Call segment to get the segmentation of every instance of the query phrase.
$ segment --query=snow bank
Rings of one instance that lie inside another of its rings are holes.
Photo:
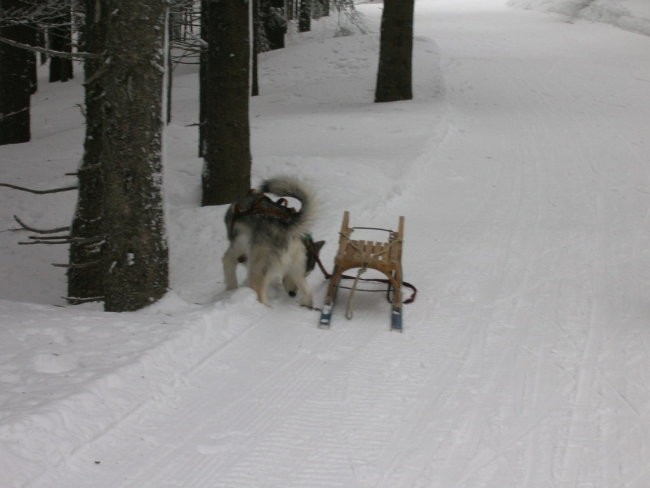
[[[557,13],[574,18],[579,18],[611,24],[624,29],[646,35],[650,35],[650,2],[643,0],[508,0],[508,5],[515,7],[531,9]]]

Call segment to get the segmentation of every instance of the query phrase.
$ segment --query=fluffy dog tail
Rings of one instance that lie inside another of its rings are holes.
[[[286,196],[294,198],[300,201],[301,207],[297,214],[297,218],[294,224],[298,232],[306,232],[314,217],[315,211],[315,204],[312,191],[305,185],[301,182],[291,177],[282,176],[269,179],[264,181],[260,187],[260,191],[267,193],[272,193],[278,196],[282,197]]]

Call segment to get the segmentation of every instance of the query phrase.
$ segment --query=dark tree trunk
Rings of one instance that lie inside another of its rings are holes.
[[[101,171],[102,155],[102,127],[101,106],[103,90],[103,78],[100,70],[102,61],[98,59],[89,58],[84,62],[85,82],[85,103],[86,129],[83,160],[78,173],[79,190],[77,204],[71,227],[72,240],[69,251],[68,290],[68,301],[73,304],[103,299],[102,254],[105,239],[102,216],[103,188]],[[86,14],[82,37],[83,51],[91,53],[100,53],[105,45],[107,8],[106,0],[85,0]]]
[[[50,29],[50,46],[52,50],[69,53],[72,53],[72,27],[71,25],[72,15],[69,5],[67,9],[62,9],[61,13],[53,20],[56,26]],[[73,67],[72,60],[54,56],[50,62],[49,79],[50,83],[59,81],[64,82],[73,78]],[[68,1],[63,3],[67,5]]]
[[[287,19],[281,14],[279,10],[274,7],[269,7],[264,16],[264,30],[269,50],[281,49],[285,47],[285,35],[288,29]]]
[[[34,87],[35,55],[29,51],[0,42],[0,145],[26,142],[31,139],[30,122],[30,97]],[[33,44],[35,40],[34,30],[26,25],[14,25],[0,28],[0,36],[24,44]],[[0,17],[3,10],[16,9],[24,7],[24,3],[19,0],[0,0]]]
[[[249,119],[250,75],[249,3],[239,0],[221,0],[216,1],[204,1],[204,26],[206,30],[202,38],[208,42],[204,79],[201,88],[201,97],[205,104],[202,123],[204,168],[202,178],[202,206],[230,203],[250,189],[251,160]]]
[[[162,177],[163,91],[165,64],[166,0],[107,0],[109,18],[106,33],[106,55],[110,61],[110,75],[104,78],[102,170],[103,182],[103,220],[107,239],[104,251],[104,282],[105,310],[110,311],[123,311],[136,310],[152,303],[164,295],[168,287],[168,251],[165,234],[162,192]],[[132,24],[137,19],[137,30]]]
[[[261,44],[260,35],[261,26],[260,5],[260,0],[253,0],[252,9],[252,13],[253,39],[252,43],[253,47],[252,52],[252,77],[251,96],[259,96],[258,64],[258,54],[260,51],[260,42]]]
[[[412,99],[412,61],[414,0],[384,0],[384,7],[381,24],[381,35],[379,63],[375,96],[375,102],[386,102]]]
[[[207,73],[208,51],[206,47],[202,47],[200,52],[199,71],[199,83],[200,87],[199,94],[199,138],[198,157],[204,157],[206,130],[207,108],[206,93],[209,90],[206,77]],[[200,17],[200,36],[205,41],[208,34],[207,21],[209,0],[201,0],[200,5],[201,12]]]
[[[320,0],[320,1],[322,8],[322,16],[329,16],[330,14],[330,0]]]
[[[173,75],[172,44],[171,40],[180,38],[180,27],[175,26],[179,18],[179,15],[175,15],[176,21],[172,22],[171,16],[168,20],[168,39],[166,53],[166,107],[165,105],[166,113],[165,115],[166,119],[166,124],[170,124],[172,117],[172,103],[173,81]]]
[[[299,32],[306,32],[311,30],[311,0],[300,0],[298,28]]]

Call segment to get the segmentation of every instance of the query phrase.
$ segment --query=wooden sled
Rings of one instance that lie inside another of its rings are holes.
[[[338,287],[345,271],[359,267],[360,273],[368,269],[374,269],[386,275],[388,284],[392,290],[391,311],[391,329],[402,331],[402,287],[403,277],[401,260],[404,234],[404,217],[400,215],[397,233],[389,230],[389,239],[385,242],[379,242],[351,239],[352,234],[355,229],[385,230],[362,227],[349,227],[349,212],[345,210],[341,227],[338,252],[335,258],[334,269],[329,283],[319,326],[326,328],[330,326],[332,310],[335,302]],[[351,293],[354,293],[358,276]]]

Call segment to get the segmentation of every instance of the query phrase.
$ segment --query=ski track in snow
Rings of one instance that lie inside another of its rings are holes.
[[[416,34],[436,41],[444,77],[444,115],[429,118],[435,138],[396,173],[387,176],[379,191],[358,202],[355,194],[322,206],[331,223],[319,223],[321,235],[336,236],[341,208],[351,208],[353,224],[385,218],[389,227],[406,213],[405,279],[420,286],[418,301],[405,309],[405,333],[389,332],[389,306],[376,297],[358,296],[354,321],[343,320],[346,293],[341,290],[331,330],[317,329],[317,313],[293,307],[285,297],[270,310],[246,300],[246,325],[191,369],[181,374],[165,402],[155,396],[31,483],[29,487],[224,487],[529,488],[650,487],[650,372],[647,368],[648,280],[629,279],[631,269],[650,264],[647,235],[649,194],[647,122],[650,112],[647,99],[633,99],[623,87],[640,84],[648,72],[647,39],[593,24],[579,29],[534,13],[508,10],[496,2],[436,0],[417,4]],[[364,166],[349,168],[343,162],[331,168],[343,178],[362,180]],[[40,357],[38,369],[64,371],[67,364]],[[205,317],[207,327],[219,327],[220,314]],[[626,46],[628,57],[619,60],[621,46]]]
[[[622,437],[616,444],[635,438],[629,426],[648,416],[622,397],[611,399],[616,383],[603,377],[614,373],[623,386],[626,368],[603,359],[613,341],[635,350],[635,358],[644,350],[624,335],[640,298],[637,286],[626,283],[624,272],[627,262],[640,262],[642,247],[627,248],[645,241],[643,223],[647,223],[647,197],[637,190],[648,184],[647,171],[634,146],[644,139],[641,128],[630,122],[627,133],[604,134],[602,129],[617,126],[610,118],[634,118],[649,114],[647,101],[638,106],[615,87],[627,80],[605,77],[597,89],[579,83],[581,77],[604,76],[597,64],[576,67],[574,58],[588,57],[592,48],[604,57],[603,66],[616,61],[607,45],[583,47],[599,38],[596,33],[573,39],[572,32],[557,32],[541,38],[532,31],[529,42],[537,56],[548,56],[548,66],[535,59],[491,68],[509,51],[511,26],[521,20],[517,13],[502,13],[504,25],[493,22],[479,31],[465,27],[466,17],[439,25],[438,35],[449,99],[459,125],[435,156],[449,161],[450,181],[465,182],[485,178],[484,195],[466,195],[477,200],[476,211],[455,229],[444,229],[447,248],[460,254],[450,265],[452,277],[446,277],[448,297],[439,296],[440,306],[447,309],[459,286],[464,297],[475,294],[474,301],[484,305],[475,318],[458,309],[463,322],[481,321],[470,335],[463,367],[459,372],[459,390],[447,406],[467,410],[448,431],[443,456],[419,462],[425,472],[393,486],[581,486],[643,486],[649,475],[642,459],[647,459],[647,444],[639,446],[639,458],[624,460],[608,436],[616,430]],[[470,81],[466,71],[483,73],[480,85]],[[445,187],[424,190],[459,199]],[[566,58],[558,54],[569,45],[577,47]],[[475,161],[478,147],[485,151],[484,162]],[[445,408],[435,418],[454,418]],[[521,392],[519,397],[508,397],[497,392]],[[422,452],[430,451],[431,443],[423,442]],[[485,63],[484,70],[477,70],[476,63]],[[484,176],[481,171],[486,165],[491,171]],[[473,193],[481,186],[468,184]],[[627,315],[621,327],[620,312]]]

